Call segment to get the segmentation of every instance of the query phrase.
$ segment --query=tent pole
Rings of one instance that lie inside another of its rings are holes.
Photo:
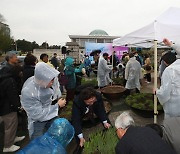
[[[154,40],[154,90],[158,89],[157,88],[157,40]],[[158,96],[154,95],[154,123],[157,123],[157,117],[158,113],[157,108],[157,97]]]
[[[112,83],[113,81],[112,82],[113,78],[113,68],[114,56],[114,50],[112,53],[112,66],[111,79],[111,85],[112,87]]]

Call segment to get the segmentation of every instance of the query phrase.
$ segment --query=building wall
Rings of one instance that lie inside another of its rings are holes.
[[[79,63],[79,53],[80,51],[79,46],[68,46],[67,50],[71,51],[69,53],[69,55],[66,55],[72,57],[75,59],[75,63]]]
[[[33,51],[33,55],[35,55],[38,59],[39,60],[40,59],[40,55],[44,53],[48,54],[50,60],[52,58],[54,53],[58,53],[56,54],[62,59],[64,59],[64,55],[62,54],[60,49],[34,49]]]
[[[110,39],[109,37],[107,38],[78,38],[74,39],[76,38],[71,39],[71,42],[77,42],[78,43],[80,47],[85,48],[85,42],[96,43],[112,43],[114,38]]]
[[[69,50],[73,50],[73,52],[70,52],[69,56],[72,56],[78,63],[79,61],[79,56],[82,51],[85,53],[85,42],[96,43],[112,43],[113,41],[113,39],[120,37],[118,36],[101,35],[69,35],[69,37],[71,40],[71,42],[78,42],[76,43],[80,46],[74,46],[70,45],[68,46],[67,44],[67,49]]]

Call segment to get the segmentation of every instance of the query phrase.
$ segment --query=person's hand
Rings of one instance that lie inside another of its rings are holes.
[[[85,139],[83,137],[81,138],[80,139],[80,144],[79,144],[82,148],[85,142]]]
[[[156,89],[153,88],[153,94],[156,95]]]
[[[105,124],[104,122],[104,127],[108,129],[112,126],[110,124],[106,122]]]
[[[61,107],[64,107],[66,104],[66,100],[64,98],[60,98],[57,103],[59,103],[57,104]]]
[[[171,42],[166,38],[164,38],[163,41],[164,44],[168,46],[172,46],[172,42]]]

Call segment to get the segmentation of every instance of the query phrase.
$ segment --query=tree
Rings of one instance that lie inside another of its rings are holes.
[[[44,49],[48,49],[49,48],[49,44],[47,42],[43,42],[40,48]]]
[[[32,51],[34,49],[38,49],[39,47],[39,46],[34,40],[32,43]]]
[[[57,45],[52,45],[48,47],[50,48],[48,49],[60,49],[62,47]]]
[[[2,29],[0,29],[0,51],[7,52],[5,51],[11,50],[11,37],[5,33],[4,34],[4,30]]]
[[[26,39],[21,40],[19,39],[16,41],[18,50],[21,50],[23,52],[33,51],[33,49],[38,48],[39,48],[39,46],[35,41],[31,42],[24,40]]]
[[[0,16],[0,51],[6,52],[7,51],[11,49],[11,43],[10,30],[9,26],[3,23],[4,22],[6,21],[3,15],[1,13]]]

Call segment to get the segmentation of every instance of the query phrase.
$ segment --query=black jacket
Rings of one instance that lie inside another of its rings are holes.
[[[17,85],[15,81],[12,77],[8,75],[3,75],[5,76],[0,75],[0,116],[2,116],[10,113],[13,112],[17,111],[18,107],[20,107],[20,100],[19,95],[17,89]]]
[[[156,131],[151,128],[145,127],[136,127],[130,126],[132,127],[129,127],[124,135],[119,141],[115,149],[116,150],[116,154],[175,154],[175,153],[171,148],[170,146],[165,143],[157,133]]]
[[[52,57],[51,62],[51,63],[56,69],[58,66],[58,59],[56,57]]]
[[[18,89],[17,83],[15,79],[15,77],[11,71],[12,71],[12,69],[11,65],[8,65],[6,66],[0,70],[0,116],[8,114],[12,112],[17,111],[18,107],[20,107],[20,101]]]
[[[23,83],[30,77],[34,76],[34,74],[35,66],[28,65],[24,65],[23,72]]]
[[[76,135],[80,135],[78,134],[82,133],[82,123],[83,117],[84,117],[87,110],[87,106],[88,107],[85,103],[85,102],[79,99],[79,95],[77,95],[74,100],[73,106],[72,109],[72,125],[74,126]],[[101,121],[102,122],[106,120],[108,120],[107,117],[104,106],[101,94],[97,92],[96,95],[96,97],[97,101],[92,105],[93,111]]]
[[[16,87],[19,95],[21,94],[22,84],[22,68],[21,66],[17,64],[18,65],[12,65],[8,63],[4,66],[4,67],[0,69],[0,75],[7,76],[11,76],[14,80],[16,83]]]

